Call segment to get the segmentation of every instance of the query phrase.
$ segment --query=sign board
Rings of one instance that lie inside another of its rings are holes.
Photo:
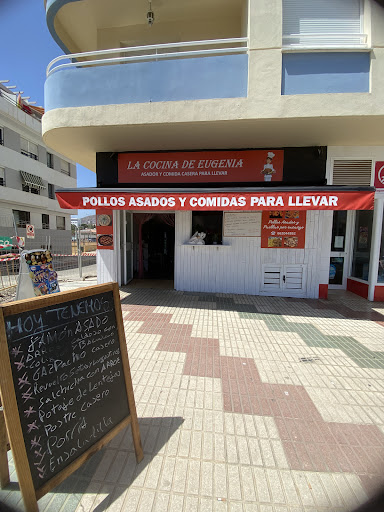
[[[375,165],[375,177],[374,184],[375,188],[380,189],[384,189],[384,161],[377,161]]]
[[[119,153],[118,158],[118,183],[124,183],[197,183],[246,182],[283,181],[284,150],[266,150],[249,150],[178,152],[144,153]]]
[[[17,246],[18,246],[21,251],[25,246],[25,237],[21,237],[17,236],[16,239]]]
[[[117,283],[110,283],[47,296],[5,304],[0,307],[0,391],[14,459],[23,498],[28,512],[38,510],[36,501],[73,472],[93,454],[108,442],[123,428],[131,424],[137,461],[143,457],[138,426]]]
[[[267,212],[262,212],[262,219],[261,248],[304,249],[305,245],[306,212],[297,210],[295,211],[288,211],[275,210]]]
[[[23,299],[60,292],[57,274],[53,266],[52,256],[50,250],[42,249],[23,251],[20,256],[19,278],[16,296],[16,300]]]
[[[96,222],[97,244],[97,250],[114,250],[113,231],[113,213],[109,210],[96,210]]]
[[[26,227],[26,234],[27,238],[33,239],[35,238],[35,234],[34,225],[31,225],[27,224]]]
[[[94,190],[56,191],[56,197],[62,209],[87,209],[100,208],[114,210],[147,211],[236,211],[256,211],[276,209],[297,210],[374,210],[374,191],[338,191],[280,192],[271,189],[267,192],[200,192],[196,193],[186,192],[154,192],[140,193],[132,191],[125,192],[121,190],[101,191],[96,188]]]
[[[12,237],[4,236],[0,236],[0,249],[11,249],[13,245],[13,242]]]
[[[261,212],[224,212],[224,222],[223,237],[257,237],[261,236]]]

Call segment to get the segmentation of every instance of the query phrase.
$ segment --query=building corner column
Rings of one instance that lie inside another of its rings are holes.
[[[384,194],[375,198],[373,219],[372,226],[372,240],[370,254],[370,259],[368,283],[368,301],[374,301],[375,289],[377,283],[379,260],[380,255],[379,252],[381,243],[381,239],[383,218]]]

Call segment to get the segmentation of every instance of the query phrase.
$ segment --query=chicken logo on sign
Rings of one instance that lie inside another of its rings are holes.
[[[377,188],[384,188],[384,162],[380,161],[382,162],[376,162],[375,169],[375,179],[374,186]]]

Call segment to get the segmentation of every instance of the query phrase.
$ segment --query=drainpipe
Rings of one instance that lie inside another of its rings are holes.
[[[379,196],[376,196],[374,204],[374,210],[372,230],[372,238],[370,255],[370,259],[368,283],[368,301],[374,301],[374,295],[377,282],[380,253],[381,238],[383,218],[384,194]]]

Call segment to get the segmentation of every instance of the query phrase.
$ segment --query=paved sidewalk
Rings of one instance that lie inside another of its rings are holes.
[[[200,511],[253,512],[349,512],[362,503],[384,482],[384,303],[370,303],[350,293],[331,293],[329,301],[183,292],[124,287],[121,293],[126,336],[145,457],[140,464],[136,465],[129,431],[124,431],[76,473],[39,501],[40,511],[51,512],[119,511],[124,512]],[[0,492],[0,499],[23,511],[13,472],[11,487]]]

